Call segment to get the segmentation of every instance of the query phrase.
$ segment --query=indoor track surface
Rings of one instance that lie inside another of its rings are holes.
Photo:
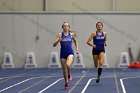
[[[118,68],[104,68],[102,73],[100,82],[98,84],[96,83],[97,69],[93,68],[92,69],[86,68],[82,69],[76,68],[72,68],[71,71],[73,79],[72,80],[69,84],[68,90],[66,90],[64,89],[64,85],[63,72],[61,68],[50,68],[52,69],[47,68],[27,69],[16,68],[14,69],[0,69],[0,93],[140,93],[140,69],[136,69]]]

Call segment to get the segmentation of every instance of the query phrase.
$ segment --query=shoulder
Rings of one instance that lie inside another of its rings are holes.
[[[62,32],[59,32],[61,33],[59,33],[57,34],[62,35]]]
[[[94,38],[96,36],[96,32],[92,32],[89,38]]]
[[[61,32],[56,35],[59,37],[63,36],[62,35],[62,32]]]
[[[71,31],[68,32],[72,35],[73,35],[75,34]]]
[[[92,34],[96,35],[96,31],[92,33]]]
[[[74,36],[74,33],[70,31],[71,32],[69,32],[73,39]]]
[[[91,34],[92,36],[96,36],[96,31]]]
[[[104,35],[108,34],[105,32],[104,32],[103,31]]]

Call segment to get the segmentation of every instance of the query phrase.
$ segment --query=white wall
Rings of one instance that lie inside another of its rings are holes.
[[[1,57],[0,63],[1,65],[4,52],[8,51],[12,53],[13,57],[13,60],[16,67],[23,67],[24,64],[26,59],[27,52],[33,51],[35,53],[37,64],[40,67],[47,67],[49,61],[50,53],[53,51],[57,51],[59,54],[59,50],[60,46],[59,45],[55,48],[52,47],[52,44],[57,34],[58,33],[62,31],[61,26],[64,20],[70,22],[72,30],[77,31],[77,35],[78,35],[77,39],[79,44],[79,48],[80,50],[83,54],[84,64],[85,62],[86,67],[93,67],[93,64],[91,52],[92,48],[86,44],[87,39],[92,32],[96,30],[95,26],[96,22],[101,21],[104,23],[104,31],[106,31],[108,35],[107,36],[107,42],[108,46],[106,47],[107,57],[108,63],[110,67],[117,67],[120,57],[120,53],[123,52],[127,51],[129,41],[132,45],[132,50],[135,57],[136,59],[139,49],[140,45],[139,40],[140,40],[139,36],[140,34],[139,30],[140,22],[140,14],[125,14],[115,13],[117,14],[109,13],[60,13],[54,14],[56,13],[52,13],[28,14],[20,14],[2,13],[0,15],[0,59]],[[37,32],[39,35],[39,40],[34,39],[36,38]],[[37,24],[39,21],[39,25]]]

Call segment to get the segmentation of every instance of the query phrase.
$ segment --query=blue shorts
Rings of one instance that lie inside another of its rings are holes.
[[[93,50],[92,51],[93,56],[94,55],[98,55],[102,52],[105,53],[105,50],[97,50],[99,51],[95,50],[97,51]]]
[[[72,53],[68,54],[60,54],[60,58],[67,59],[67,58],[69,55],[73,55],[74,57],[74,54]]]
[[[61,52],[60,54],[60,58],[67,59],[67,58],[69,55],[73,55],[74,57],[74,52],[69,53],[65,53]]]

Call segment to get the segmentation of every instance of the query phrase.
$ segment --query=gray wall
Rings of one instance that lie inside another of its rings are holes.
[[[85,9],[85,10],[92,11],[140,11],[140,0],[0,0],[0,11],[10,11],[11,9],[15,11],[45,11],[43,10],[50,11],[80,11],[78,8],[73,5],[76,4],[81,7]]]
[[[60,45],[54,48],[53,49],[52,44],[57,34],[58,33],[62,31],[61,26],[64,21],[68,21],[71,25],[71,29],[77,32],[78,37],[77,38],[79,45],[80,52],[84,55],[83,56],[84,64],[88,67],[94,67],[92,58],[91,51],[92,48],[86,44],[87,39],[92,32],[97,30],[95,26],[96,22],[101,21],[104,23],[104,29],[107,33],[107,42],[108,46],[106,48],[107,57],[108,63],[110,67],[117,67],[118,63],[119,63],[120,57],[121,52],[126,52],[128,47],[128,45],[129,41],[132,45],[132,50],[135,57],[136,59],[140,46],[139,39],[140,31],[139,33],[140,21],[140,14],[137,13],[133,14],[125,13],[127,14],[119,13],[66,13],[29,13],[31,14],[25,13],[14,13],[16,14],[8,13],[1,13],[0,16],[0,65],[2,62],[3,56],[5,51],[11,52],[13,56],[13,61],[15,65],[15,67],[23,67],[26,59],[27,52],[32,52],[32,50],[35,54],[36,60],[38,67],[47,67],[47,66],[49,62],[50,53],[53,51],[57,51],[59,54],[59,51]],[[39,35],[39,39],[37,40],[35,39],[37,35]]]

